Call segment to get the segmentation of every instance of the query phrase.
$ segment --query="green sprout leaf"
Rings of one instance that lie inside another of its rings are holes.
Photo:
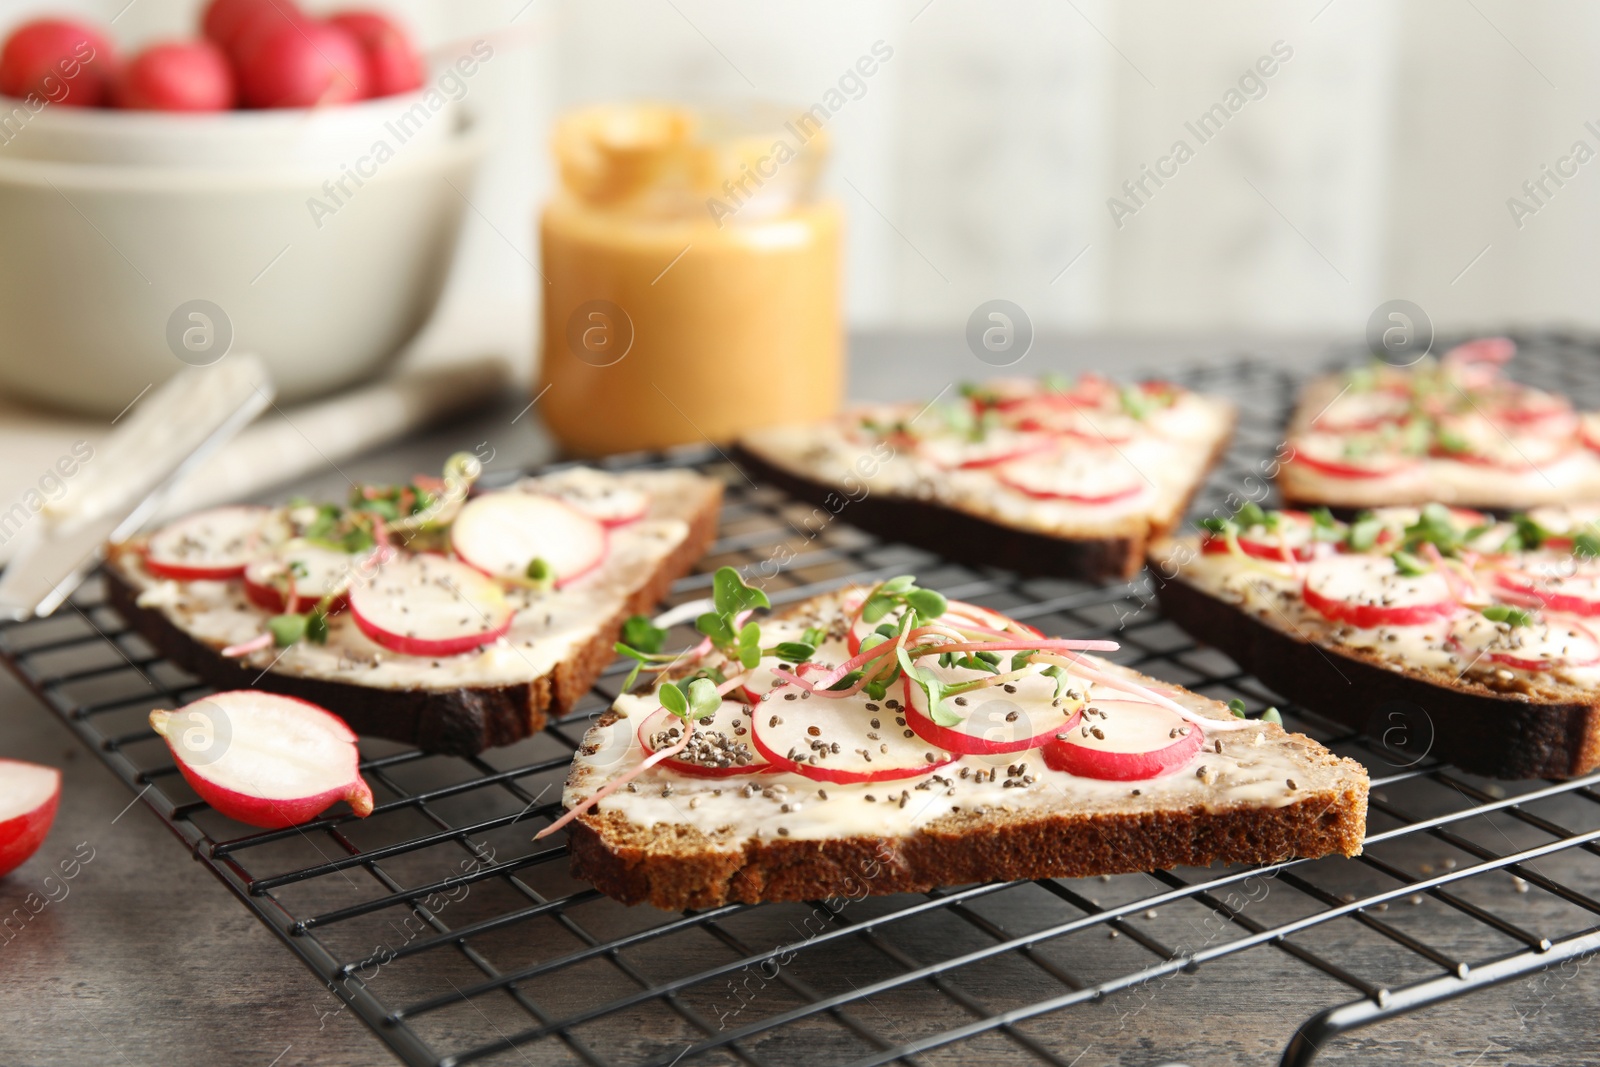
[[[717,690],[716,684],[706,678],[696,678],[688,684],[687,703],[690,718],[697,720],[709,717],[719,709],[721,704],[721,697]]]
[[[1246,707],[1244,703],[1241,699],[1235,698],[1228,701],[1227,706],[1235,717],[1246,718]]]
[[[1430,572],[1433,568],[1422,559],[1406,551],[1396,551],[1392,557],[1399,573],[1405,576],[1412,577],[1420,576]]]
[[[941,617],[947,609],[948,603],[945,597],[936,591],[918,588],[905,593],[906,604],[920,617],[925,619]]]
[[[815,648],[812,644],[800,642],[781,642],[772,649],[774,655],[787,662],[797,664],[807,662],[815,653]],[[863,648],[870,647],[865,640],[861,643]]]
[[[748,622],[739,630],[738,637],[737,659],[749,671],[758,666],[762,657],[760,645],[760,626],[753,622]]]
[[[266,625],[277,647],[287,647],[298,641],[305,635],[307,627],[307,616],[296,614],[279,614],[268,619]]]
[[[689,705],[688,700],[683,691],[674,684],[665,684],[658,690],[658,698],[663,708],[671,713],[680,717],[687,717]]]
[[[770,602],[764,592],[745,583],[737,571],[731,567],[724,566],[716,571],[713,578],[713,599],[717,613],[731,617],[744,611],[760,607],[770,607]]]
[[[1482,615],[1491,621],[1504,623],[1513,628],[1530,625],[1533,620],[1533,615],[1530,611],[1503,604],[1491,604],[1482,609]]]
[[[1361,552],[1369,551],[1376,543],[1377,539],[1383,528],[1382,522],[1374,517],[1367,515],[1357,519],[1347,530],[1345,542],[1352,551]]]
[[[669,631],[655,626],[650,618],[644,615],[633,615],[624,622],[621,634],[622,641],[633,649],[649,654],[659,653],[665,644]]]
[[[1573,554],[1582,558],[1593,558],[1600,555],[1600,537],[1590,530],[1586,530],[1575,535],[1573,539]]]
[[[1273,723],[1282,726],[1283,722],[1281,714],[1276,707],[1268,707],[1260,717],[1260,721]]]

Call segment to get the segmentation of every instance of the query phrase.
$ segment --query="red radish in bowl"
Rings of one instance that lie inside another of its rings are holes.
[[[270,512],[269,508],[250,506],[229,506],[195,513],[158,530],[147,542],[144,561],[146,569],[157,577],[181,580],[225,580],[241,576],[246,567],[261,551],[262,528]]]
[[[513,581],[526,581],[531,562],[541,560],[553,575],[557,586],[573,583],[597,567],[606,555],[607,533],[599,522],[568,504],[552,497],[513,490],[486,494],[468,501],[456,518],[451,529],[451,546],[462,560],[491,577]]]
[[[268,18],[286,21],[303,17],[293,0],[213,0],[207,6],[202,17],[201,27],[204,37],[225,50],[232,50],[244,37],[261,32],[258,27],[269,25]]]
[[[1069,698],[1055,699],[1055,680],[1041,674],[1031,674],[1013,684],[1014,693],[991,687],[941,701],[945,709],[963,713],[963,722],[954,726],[941,726],[933,720],[924,688],[908,678],[904,679],[904,714],[909,728],[926,741],[941,748],[966,755],[992,755],[1021,752],[1036,748],[1078,724],[1083,700]],[[983,677],[980,672],[965,669],[929,667],[926,659],[922,665],[950,683]],[[1075,690],[1081,694],[1088,686],[1079,682]]]
[[[423,84],[424,66],[408,35],[400,25],[385,15],[374,11],[354,10],[333,14],[327,21],[349,33],[357,42],[366,60],[370,77],[369,96],[381,97],[403,93],[419,88]]]
[[[228,110],[235,106],[236,96],[233,74],[224,52],[212,42],[172,42],[153,45],[134,57],[121,72],[116,87],[116,104],[124,109],[196,112]]]
[[[263,829],[276,829],[306,823],[343,799],[357,816],[365,817],[373,811],[374,795],[359,773],[357,737],[341,719],[317,705],[289,697],[256,690],[219,692],[173,711],[157,710],[150,712],[151,727],[165,739],[182,775],[201,798],[226,817]]]
[[[92,27],[69,20],[40,18],[14,30],[0,49],[0,94],[19,99],[32,94],[59,106],[96,107],[108,104],[117,72],[117,57],[108,39]]]
[[[370,78],[365,57],[355,39],[344,29],[325,23],[305,20],[289,22],[268,29],[258,38],[235,46],[235,57],[241,97],[247,106],[259,108],[292,108],[347,103],[368,97]]]
[[[21,761],[0,759],[0,878],[13,871],[34,854],[46,838],[58,809],[62,775],[57,769]]]
[[[1392,557],[1383,555],[1340,554],[1309,563],[1303,587],[1304,602],[1328,619],[1364,629],[1425,624],[1454,614],[1459,608],[1449,581],[1436,569],[1414,576],[1402,575]]]
[[[371,580],[354,584],[348,594],[349,609],[357,627],[373,641],[400,654],[415,656],[449,656],[471,651],[495,641],[509,630],[515,612],[496,583],[478,571],[458,561],[431,554],[397,556],[383,565]]]
[[[700,777],[722,777],[763,772],[769,768],[750,743],[749,717],[756,711],[737,701],[725,700],[718,711],[695,724],[695,737],[683,751],[664,760],[661,765],[684,774]],[[645,718],[638,731],[640,743],[647,755],[672,746],[680,740],[685,723],[682,719],[665,708],[660,708]]]
[[[1156,704],[1126,699],[1092,700],[1075,726],[1043,746],[1042,758],[1050,769],[1084,777],[1115,781],[1136,781],[1158,777],[1181,769],[1204,745],[1203,729],[1168,709]]]
[[[807,696],[795,685],[772,690],[768,700],[756,706],[750,719],[752,744],[776,770],[789,771],[814,780],[841,784],[895,781],[925,776],[958,757],[907,733],[911,731],[896,722],[899,711],[862,693],[840,698]]]

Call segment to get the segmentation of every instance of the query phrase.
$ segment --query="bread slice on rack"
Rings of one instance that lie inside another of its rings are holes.
[[[1083,650],[1109,642],[1060,642],[979,606],[952,602],[882,607],[881,587],[810,600],[759,626],[764,655],[752,671],[712,646],[697,658],[673,664],[669,677],[713,690],[689,683],[688,715],[711,711],[687,737],[673,685],[622,697],[588,732],[567,779],[564,803],[573,873],[618,900],[672,909],[847,895],[886,894],[990,880],[1086,876],[1181,866],[1361,852],[1369,781],[1363,767],[1274,722],[1238,717],[1229,707],[1105,661]],[[938,653],[939,643],[986,653]],[[813,646],[807,663],[791,660]]]
[[[971,563],[1003,566],[1020,572],[1101,579],[1134,576],[1142,565],[1147,544],[1174,528],[1230,438],[1235,416],[1231,404],[1163,381],[1120,385],[1088,373],[1076,379],[1005,379],[962,388],[960,394],[927,402],[856,407],[825,423],[771,426],[746,434],[738,444],[739,458],[754,474],[818,505],[805,525],[817,531],[834,518]]]
[[[407,742],[432,751],[467,754],[526,738],[571,709],[615,656],[613,646],[626,619],[659,603],[673,581],[688,572],[715,538],[722,483],[687,470],[610,472],[578,467],[523,480],[510,488],[476,495],[434,522],[412,522],[416,485],[373,490],[348,505],[215,509],[111,548],[104,572],[111,604],[160,654],[217,688],[260,687],[307,700],[338,713],[359,733]],[[373,543],[373,516],[393,530],[385,557]]]
[[[1425,359],[1404,368],[1377,363],[1313,380],[1303,390],[1289,426],[1276,483],[1289,507],[1330,506],[1345,516],[1361,508],[1438,503],[1507,512],[1546,505],[1600,500],[1600,413],[1576,411],[1568,398],[1515,382],[1501,373],[1516,351],[1507,338],[1487,338],[1457,346],[1439,360]]]
[[[1431,506],[1378,509],[1347,525],[1323,513],[1251,511],[1156,548],[1151,559],[1162,613],[1201,641],[1214,646],[1281,695],[1334,720],[1366,731],[1394,752],[1389,762],[1407,767],[1429,756],[1490,777],[1513,778],[1577,776],[1600,767],[1600,632],[1593,626],[1600,609],[1600,508],[1541,508],[1502,522],[1475,511]]]

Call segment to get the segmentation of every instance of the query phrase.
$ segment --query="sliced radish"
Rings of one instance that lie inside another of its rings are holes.
[[[750,671],[740,690],[749,704],[758,704],[768,692],[784,683],[773,671],[783,665],[803,678],[813,674],[827,673],[831,668],[824,666],[822,661],[808,661],[797,666],[786,665],[776,657],[764,657],[755,669]],[[828,658],[825,650],[818,650],[828,663],[850,657],[837,655]],[[834,650],[842,651],[836,644]]]
[[[1575,439],[1571,433],[1560,435],[1524,432],[1512,426],[1502,425],[1476,411],[1443,417],[1440,421],[1440,431],[1452,435],[1463,448],[1439,449],[1436,454],[1459,461],[1516,470],[1530,470],[1559,460],[1575,448]]]
[[[1385,442],[1366,442],[1339,434],[1315,432],[1300,436],[1295,442],[1291,460],[1328,476],[1345,479],[1370,479],[1388,477],[1414,469],[1422,462],[1421,457],[1403,451]],[[1351,446],[1368,443],[1374,445],[1368,451],[1353,451]]]
[[[145,556],[146,570],[159,577],[181,580],[224,580],[240,576],[259,552],[263,525],[271,510],[265,507],[233,506],[208,510],[185,517],[159,530],[148,539]]]
[[[650,504],[649,494],[630,487],[610,485],[596,486],[563,486],[553,492],[554,496],[608,528],[626,525],[639,520],[647,514]]]
[[[333,590],[347,583],[353,575],[359,575],[362,561],[370,557],[368,553],[351,554],[302,541],[296,541],[274,550],[270,555],[256,559],[247,565],[243,573],[246,596],[251,602],[268,611],[303,613],[309,610]],[[341,594],[329,607],[335,611],[345,603],[345,596]],[[289,604],[285,594],[292,585],[294,592],[293,602]]]
[[[1317,527],[1309,514],[1300,511],[1284,510],[1276,513],[1278,517],[1276,529],[1271,530],[1259,524],[1238,532],[1237,539],[1240,549],[1247,555],[1258,558],[1280,561],[1290,558],[1303,562],[1332,550],[1332,542],[1316,540]],[[1227,538],[1210,533],[1202,544],[1202,551],[1210,555],[1232,551]]]
[[[810,697],[791,684],[770,692],[767,700],[753,709],[751,738],[757,751],[776,769],[793,772],[812,779],[843,784],[888,781],[921,777],[955,760],[956,755],[924,742],[902,723],[905,717],[896,698],[874,702],[862,692],[845,698]]]
[[[0,759],[0,878],[19,867],[33,855],[46,838],[58,810],[62,775],[54,768],[16,760]]]
[[[1038,629],[981,606],[961,601],[948,601],[946,614],[933,621],[950,624],[958,628],[973,627],[1001,632],[1018,629],[1037,638],[1045,636]],[[897,608],[871,624],[856,615],[846,639],[849,657],[860,653],[862,640],[882,626],[887,625],[897,630],[904,610]],[[859,598],[845,601],[845,609],[853,614],[861,602]]]
[[[1487,656],[1491,661],[1525,671],[1541,671],[1564,667],[1589,666],[1600,662],[1600,642],[1588,628],[1576,619],[1569,617],[1536,618],[1532,622],[1518,626],[1494,622],[1477,613],[1469,613],[1454,621],[1450,631],[1450,642],[1458,649],[1474,657]]]
[[[964,716],[960,725],[944,727],[933,720],[925,688],[905,677],[904,682],[904,712],[908,727],[929,743],[960,754],[987,755],[1018,752],[1036,748],[1078,724],[1083,701],[1069,697],[1055,698],[1056,680],[1040,673],[1032,673],[1003,688],[994,686],[941,700],[942,709]],[[982,678],[984,673],[966,668],[940,668],[926,657],[921,665],[945,682],[953,684]],[[1078,682],[1073,691],[1080,694],[1088,690],[1087,682]]]
[[[486,494],[467,502],[451,527],[451,545],[463,561],[494,578],[523,581],[533,560],[540,559],[552,570],[558,587],[574,582],[596,568],[605,556],[607,541],[603,525],[566,503],[548,496],[509,491]]]
[[[1407,394],[1391,390],[1373,389],[1361,392],[1347,392],[1334,399],[1311,423],[1313,430],[1334,433],[1368,430],[1404,420],[1411,411],[1411,399]]]
[[[1591,450],[1600,451],[1600,412],[1587,412],[1580,417],[1579,435],[1583,445]]]
[[[203,799],[223,815],[255,827],[273,829],[297,825],[316,817],[341,800],[347,801],[355,814],[363,818],[373,810],[374,795],[359,773],[357,737],[341,719],[317,705],[285,696],[254,690],[219,692],[173,711],[157,710],[150,712],[151,726],[165,739],[182,775]]]
[[[1496,584],[1511,592],[1534,598],[1550,610],[1584,616],[1600,616],[1600,566],[1578,564],[1565,559],[1541,564],[1532,564],[1526,569],[1502,569],[1495,573]]]
[[[358,627],[373,641],[401,654],[417,656],[449,656],[471,651],[500,637],[509,629],[514,613],[499,586],[480,572],[456,560],[428,554],[398,556],[385,563],[370,580],[353,585],[348,596],[351,613]]]
[[[694,737],[680,753],[663,761],[662,765],[681,773],[702,777],[723,777],[764,772],[769,766],[755,751],[750,742],[749,718],[754,711],[739,701],[724,700],[718,711],[696,723]],[[640,742],[647,755],[672,746],[681,739],[684,721],[663,707],[645,718],[638,731]]]
[[[1151,489],[1150,483],[1132,463],[1113,448],[1086,446],[1063,449],[1050,459],[1007,464],[997,469],[996,475],[1001,483],[1030,497],[1091,505],[1101,505],[1125,501],[1138,497]]]
[[[1186,765],[1205,743],[1203,729],[1161,705],[1128,699],[1091,700],[1080,721],[1062,737],[1052,738],[1042,749],[1043,761],[1051,769],[1084,777],[1116,781],[1146,780],[1171,773]]]
[[[1468,367],[1476,365],[1497,369],[1515,357],[1516,343],[1507,337],[1488,337],[1465,342],[1449,350],[1441,359],[1445,365],[1457,367]]]
[[[959,436],[945,435],[923,439],[918,446],[922,455],[937,465],[946,469],[975,469],[991,467],[1050,451],[1057,447],[1057,442],[1048,435],[1001,429],[989,430],[981,441],[970,441]]]
[[[1459,608],[1447,579],[1436,570],[1414,577],[1401,574],[1391,556],[1341,553],[1309,564],[1303,587],[1304,602],[1325,617],[1363,629],[1385,626],[1419,625],[1452,615]]]

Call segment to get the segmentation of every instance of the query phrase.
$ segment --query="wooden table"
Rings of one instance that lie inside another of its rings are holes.
[[[15,934],[0,933],[0,1064],[269,1066],[393,1063],[385,1048],[200,866],[184,862],[180,846],[141,804],[9,677],[0,673],[0,755],[58,765],[66,776],[60,816],[40,854],[0,884],[0,916],[24,906],[30,892],[51,900]],[[1254,1064],[1275,1062],[1290,1027],[1322,1008],[1351,999],[1349,991],[1303,981],[1304,973],[1263,948],[1161,985],[1158,998],[1136,1014],[1140,1001],[1109,999],[1100,1014],[1073,1013],[1070,1033],[1057,1030],[1052,1043],[1077,1065]],[[1529,979],[1346,1036],[1323,1051],[1318,1064],[1578,1065],[1600,1062],[1600,966],[1584,965],[1567,976]],[[354,479],[387,480],[435,467],[447,452],[489,441],[498,468],[538,462],[551,455],[547,440],[516,396],[493,409],[342,467]],[[1314,340],[1207,339],[1040,343],[1018,372],[1099,367],[1126,374],[1257,351],[1289,365],[1322,358],[1326,347]],[[855,343],[854,395],[873,398],[933,393],[949,382],[982,374],[955,331],[938,337],[861,337]],[[964,1064],[973,1050],[958,1046],[922,1057],[929,1064]],[[68,882],[46,882],[58,863],[91,854]],[[322,484],[301,488],[342,497],[343,475],[330,471]],[[1457,922],[1438,905],[1423,904],[1438,924]],[[1051,1034],[1052,1017],[1045,1017],[1033,1031]]]

